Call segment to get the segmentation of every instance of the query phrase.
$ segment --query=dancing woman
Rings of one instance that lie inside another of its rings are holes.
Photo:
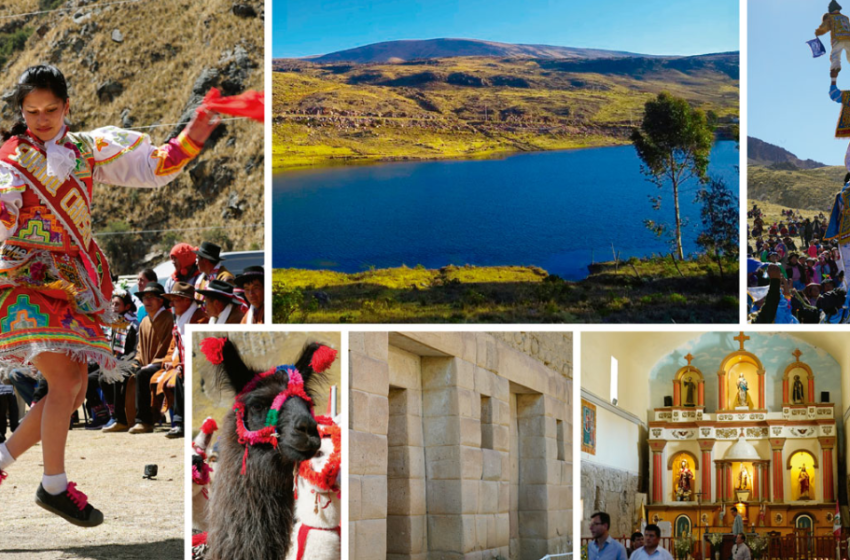
[[[0,448],[0,482],[7,477],[6,470],[30,447],[42,440],[44,472],[36,497],[37,504],[76,525],[89,527],[100,524],[104,517],[66,477],[64,460],[71,413],[83,403],[87,384],[87,361],[97,362],[106,375],[120,375],[121,369],[101,329],[112,322],[111,297],[113,288],[108,263],[92,236],[91,203],[93,182],[150,189],[168,184],[199,151],[218,122],[217,115],[200,108],[188,126],[174,139],[157,148],[146,134],[107,126],[87,133],[70,132],[66,123],[71,107],[66,79],[54,66],[40,65],[27,68],[14,87],[12,102],[23,118],[6,134],[0,152],[0,357],[2,367],[30,365],[45,377],[49,394],[33,406],[13,435]]]

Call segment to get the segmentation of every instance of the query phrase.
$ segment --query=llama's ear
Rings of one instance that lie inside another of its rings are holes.
[[[300,372],[304,381],[305,387],[309,387],[312,381],[314,383],[321,380],[322,374],[328,370],[334,361],[337,355],[337,351],[327,346],[312,341],[304,350],[301,356],[295,364],[296,369]]]
[[[201,349],[211,363],[219,367],[218,379],[220,385],[228,386],[238,394],[254,377],[256,372],[244,363],[235,345],[228,338],[206,338],[201,343]]]

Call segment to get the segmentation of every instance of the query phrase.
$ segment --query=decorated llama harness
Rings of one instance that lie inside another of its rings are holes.
[[[287,399],[291,397],[300,397],[308,403],[310,414],[314,416],[312,399],[305,393],[303,378],[296,368],[290,365],[281,365],[256,375],[238,394],[232,408],[236,417],[236,429],[239,443],[245,446],[242,464],[241,475],[246,474],[248,452],[250,446],[261,444],[270,444],[276,449],[280,435],[277,430],[277,423],[280,411]],[[267,414],[264,427],[258,430],[248,430],[245,425],[244,418],[244,396],[254,390],[260,381],[281,371],[286,372],[288,376],[287,388],[276,396]]]
[[[316,489],[310,490],[315,496],[314,513],[318,513],[322,494],[333,492],[340,498],[340,489],[337,483],[337,479],[341,468],[341,428],[328,416],[315,417],[319,427],[320,438],[330,438],[334,448],[328,460],[320,472],[311,469],[311,461],[303,461],[297,472],[295,484],[295,498],[298,499],[298,477],[303,479]],[[339,526],[333,528],[313,527],[302,522],[297,535],[297,543],[296,560],[303,560],[309,532],[315,530],[335,532],[341,539],[341,530]],[[331,505],[333,499],[329,498],[327,503],[320,508],[324,510]]]

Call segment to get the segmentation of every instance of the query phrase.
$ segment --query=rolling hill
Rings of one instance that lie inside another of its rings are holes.
[[[761,140],[754,137],[748,137],[748,163],[752,165],[758,165],[766,167],[782,168],[787,169],[814,169],[827,166],[824,164],[810,159],[802,160],[792,153],[780,147]]]
[[[485,57],[514,58],[523,57],[544,59],[575,58],[579,59],[592,58],[613,58],[639,56],[646,56],[627,52],[539,45],[512,44],[469,39],[439,38],[441,39],[388,41],[306,58],[319,63],[347,62],[360,64],[410,61],[420,59],[463,57]]]
[[[383,160],[486,157],[504,153],[625,144],[633,127],[641,121],[645,102],[664,90],[686,99],[696,106],[713,113],[725,135],[737,135],[739,53],[722,53],[688,57],[658,57],[564,48],[493,44],[477,41],[444,40],[455,49],[440,41],[430,52],[420,41],[374,45],[330,55],[308,59],[277,59],[273,61],[274,167],[283,168]],[[346,57],[362,60],[398,60],[394,62],[345,62]],[[480,49],[495,49],[493,56],[479,56]],[[430,57],[447,52],[455,56]]]

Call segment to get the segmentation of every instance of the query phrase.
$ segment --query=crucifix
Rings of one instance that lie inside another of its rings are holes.
[[[750,340],[750,337],[745,335],[743,331],[741,331],[739,336],[735,337],[733,337],[733,339],[739,341],[740,345],[740,351],[744,351],[744,345],[745,341]]]

